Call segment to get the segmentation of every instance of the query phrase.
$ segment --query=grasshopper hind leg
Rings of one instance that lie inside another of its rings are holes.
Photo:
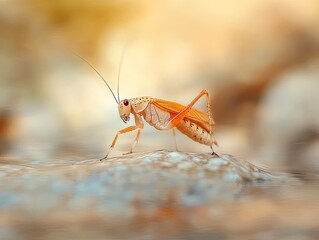
[[[176,138],[176,133],[175,128],[172,128],[173,135],[174,139],[175,151],[179,152],[177,151],[179,151],[178,148]]]
[[[214,151],[213,147],[211,144],[210,147],[212,152],[211,155],[213,156],[220,157],[220,155]]]

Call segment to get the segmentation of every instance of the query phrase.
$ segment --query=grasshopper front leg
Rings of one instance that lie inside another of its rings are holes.
[[[114,147],[117,141],[119,135],[122,134],[134,131],[135,130],[137,130],[137,134],[134,142],[129,153],[133,153],[132,152],[135,146],[139,139],[142,128],[143,130],[144,125],[142,120],[140,116],[135,114],[134,115],[136,125],[135,126],[131,126],[123,129],[119,131],[118,131],[114,139],[110,148],[105,157],[100,159],[100,161],[101,161],[107,158],[110,153]]]

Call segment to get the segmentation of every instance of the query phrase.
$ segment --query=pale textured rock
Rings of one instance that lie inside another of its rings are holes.
[[[147,153],[139,153],[111,158],[101,161],[94,159],[72,162],[60,162],[55,166],[51,163],[39,165],[38,163],[25,167],[23,162],[17,162],[13,165],[3,164],[0,177],[0,214],[4,216],[0,222],[0,237],[4,237],[6,230],[9,237],[16,239],[21,239],[32,234],[25,229],[45,229],[40,238],[50,239],[52,233],[53,239],[73,237],[74,227],[85,234],[78,239],[92,238],[92,230],[101,239],[106,235],[111,239],[141,239],[141,236],[153,239],[160,233],[151,231],[153,224],[160,224],[164,234],[160,239],[177,234],[190,236],[203,228],[210,229],[226,229],[231,224],[242,220],[239,218],[253,213],[248,211],[244,212],[236,208],[236,203],[241,204],[248,209],[259,211],[254,205],[259,198],[253,191],[263,194],[267,204],[261,202],[257,207],[263,208],[270,204],[278,204],[272,197],[282,194],[286,197],[296,192],[296,187],[300,187],[298,191],[306,189],[298,180],[286,174],[276,174],[260,169],[252,164],[235,158],[229,155],[223,155],[219,158],[208,154],[198,154],[163,151],[158,151]],[[261,211],[263,217],[269,221],[274,215]],[[214,231],[207,231],[207,240],[214,236]],[[318,215],[309,213],[311,222]],[[249,227],[254,221],[243,220]],[[185,233],[183,229],[186,222],[189,233]],[[277,211],[284,209],[283,205],[279,205]],[[294,189],[291,193],[287,192],[290,187]],[[269,193],[265,192],[268,188],[273,188]],[[236,215],[227,211],[237,211]],[[234,217],[238,217],[236,221],[232,221]],[[135,225],[141,224],[141,228]],[[171,227],[177,230],[171,231]]]

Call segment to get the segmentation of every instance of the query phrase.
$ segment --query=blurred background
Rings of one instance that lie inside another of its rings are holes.
[[[319,170],[319,4],[318,0],[298,1],[285,0],[279,1],[272,0],[216,1],[154,1],[60,0],[52,1],[30,0],[1,0],[0,8],[0,156],[31,161],[52,161],[97,158],[103,157],[117,131],[127,126],[119,118],[116,104],[111,94],[97,74],[74,53],[78,54],[95,66],[116,92],[119,64],[122,51],[126,49],[121,71],[120,92],[121,99],[142,96],[150,96],[178,102],[186,105],[204,88],[210,92],[216,126],[215,137],[221,146],[215,151],[232,154],[238,157],[279,169],[300,170]],[[160,132],[146,124],[139,143],[136,148],[137,152],[164,149],[175,150],[172,131]],[[177,134],[178,150],[192,152],[208,152],[209,148],[193,142],[181,134]],[[136,133],[121,135],[112,155],[120,154],[129,151]],[[205,100],[195,106],[200,109],[205,109]]]

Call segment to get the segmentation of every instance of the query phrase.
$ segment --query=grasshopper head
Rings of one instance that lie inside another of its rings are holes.
[[[128,99],[124,99],[120,101],[118,105],[119,114],[124,123],[127,123],[130,119],[131,108],[131,104],[129,100]]]

